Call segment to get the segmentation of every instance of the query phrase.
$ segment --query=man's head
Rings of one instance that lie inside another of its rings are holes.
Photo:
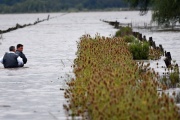
[[[22,44],[18,44],[17,46],[17,50],[21,52],[23,51],[23,45]]]
[[[15,46],[10,46],[9,49],[10,52],[15,52]]]

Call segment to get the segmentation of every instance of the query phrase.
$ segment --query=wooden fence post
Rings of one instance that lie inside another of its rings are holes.
[[[138,38],[141,42],[142,40],[142,35],[143,34],[139,33]]]
[[[149,37],[149,43],[151,47],[153,45],[153,41],[152,37]]]
[[[143,37],[144,42],[145,41],[147,41],[146,38],[145,34]]]

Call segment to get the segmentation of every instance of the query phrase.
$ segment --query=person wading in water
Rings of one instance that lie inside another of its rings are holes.
[[[17,48],[16,52],[15,53],[20,56],[23,60],[23,63],[26,64],[27,63],[27,59],[24,53],[23,52],[23,45],[22,44],[18,44],[16,48]],[[23,66],[22,65],[22,67],[23,67]]]
[[[0,62],[4,65],[4,68],[13,68],[22,67],[24,64],[22,58],[15,53],[15,47],[14,46],[10,46],[9,48],[9,52],[5,53],[5,55],[4,56],[0,58]]]

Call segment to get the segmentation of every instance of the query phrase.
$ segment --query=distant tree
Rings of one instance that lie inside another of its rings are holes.
[[[136,8],[136,7],[140,9],[141,15],[143,15],[147,13],[148,9],[148,7],[155,1],[153,0],[123,0],[127,2],[128,2],[131,8]]]
[[[140,10],[142,14],[142,15],[147,13],[148,9],[148,8],[152,8],[152,21],[156,22],[160,25],[172,25],[173,28],[176,24],[176,23],[180,23],[180,0],[124,0],[130,3],[131,8],[132,7],[136,7],[140,8]]]
[[[153,10],[152,19],[153,21],[157,21],[159,25],[165,25],[163,24],[170,26],[168,25],[172,25],[173,28],[176,24],[177,23],[179,22],[180,24],[180,0],[156,0],[154,1]]]

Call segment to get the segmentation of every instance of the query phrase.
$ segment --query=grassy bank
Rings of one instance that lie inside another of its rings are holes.
[[[112,38],[108,38],[97,36],[95,38],[91,38],[91,37],[87,35],[83,36],[78,44],[77,59],[74,60],[74,69],[75,77],[71,81],[67,83],[69,87],[65,92],[65,96],[68,100],[69,104],[64,106],[70,116],[71,115],[73,117],[78,116],[89,119],[96,120],[160,120],[169,119],[178,120],[178,109],[175,105],[174,101],[165,94],[158,95],[157,88],[165,89],[167,87],[160,85],[157,81],[157,75],[154,70],[149,68],[149,65],[144,65],[143,62],[138,64],[133,60],[133,56],[129,51],[127,43],[123,39],[119,37]]]

